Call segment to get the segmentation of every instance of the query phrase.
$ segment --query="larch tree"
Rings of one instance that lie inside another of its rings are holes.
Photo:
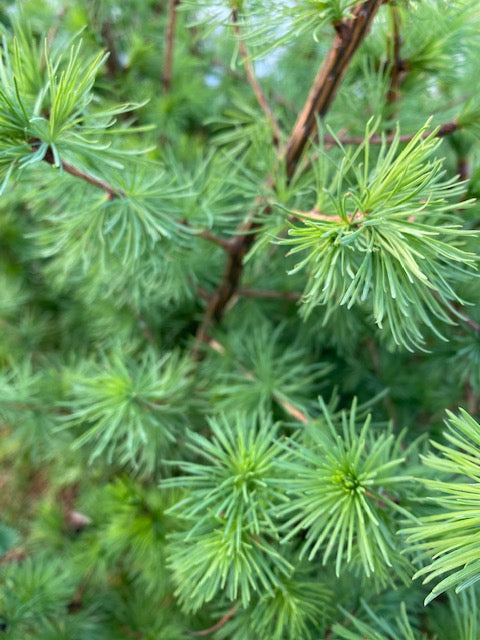
[[[480,285],[478,268],[480,165],[480,10],[477,0],[0,0],[0,432],[0,636],[17,640],[182,640],[201,637],[219,640],[477,640],[480,636],[480,423]]]

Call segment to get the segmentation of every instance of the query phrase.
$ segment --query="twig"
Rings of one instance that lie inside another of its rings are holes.
[[[241,58],[244,66],[247,79],[252,88],[258,103],[264,112],[273,130],[273,141],[276,147],[280,144],[281,134],[279,125],[256,77],[253,66],[250,60],[246,46],[241,36],[238,20],[238,12],[236,6],[231,13],[233,29],[238,45]]]
[[[227,251],[229,250],[231,242],[230,241],[220,237],[208,230],[203,230],[195,234],[199,237],[206,240],[211,242],[221,247]]]
[[[274,395],[275,399],[282,407],[285,411],[287,413],[293,417],[300,422],[306,424],[310,423],[308,417],[301,411],[296,407],[289,402],[280,398],[275,394]]]
[[[476,332],[480,332],[480,325],[473,320],[473,319],[468,316],[464,315],[463,312],[461,313],[457,311],[457,315],[461,320],[465,322],[466,325],[474,331]]]
[[[197,289],[198,296],[203,299],[209,302],[211,295],[207,290],[200,286]]]
[[[464,397],[467,404],[468,411],[471,415],[475,415],[477,410],[477,399],[476,394],[470,382],[467,380],[465,387]]]
[[[375,15],[384,0],[365,0],[355,7],[352,18],[337,26],[337,34],[325,61],[316,77],[305,105],[300,114],[287,142],[285,154],[287,174],[287,179],[291,179],[304,150],[317,125],[317,116],[325,116],[334,100],[336,93],[354,54],[364,39]],[[230,244],[222,279],[207,306],[201,323],[196,334],[197,344],[194,350],[194,357],[199,357],[199,343],[208,342],[211,323],[220,321],[230,300],[238,289],[243,270],[243,259],[253,245],[260,223],[255,220],[255,213],[250,213]],[[265,206],[265,200],[261,198],[257,200],[258,207]],[[273,186],[273,179],[271,175],[266,181],[267,186]],[[272,210],[266,205],[264,213],[268,215]]]
[[[212,626],[204,630],[196,631],[191,632],[193,636],[206,636],[211,634],[222,628],[235,614],[237,610],[237,606],[235,603],[227,613],[223,616]]]
[[[67,173],[73,176],[81,179],[98,188],[103,190],[108,196],[110,200],[122,197],[126,197],[125,193],[122,189],[114,187],[105,181],[79,169],[69,163],[62,161],[61,168]]]
[[[61,19],[63,18],[67,11],[67,7],[63,6],[58,11],[55,16],[56,20],[55,24],[50,27],[47,33],[47,50],[50,50],[56,37]],[[45,55],[45,48],[42,54],[42,58],[40,64],[41,68],[44,69],[46,64]]]
[[[180,3],[180,0],[169,0],[167,24],[165,39],[165,46],[164,61],[162,77],[162,81],[164,92],[166,93],[170,92],[172,79],[173,57],[175,32],[177,17],[177,7]]]
[[[84,181],[102,190],[107,194],[110,200],[121,197],[125,197],[125,192],[119,188],[114,187],[107,182],[85,171],[78,168],[63,160],[61,160],[60,168],[67,173]],[[55,160],[49,147],[44,157],[44,161],[53,166],[55,166]],[[35,140],[31,142],[34,149],[40,141]]]
[[[333,629],[333,622],[332,625],[327,628],[325,632],[325,634],[323,640],[328,640],[332,637]],[[344,626],[347,626],[352,623],[350,618],[346,618],[341,624]],[[355,610],[352,610],[351,613],[352,616],[355,616],[356,612]],[[367,640],[369,639],[365,637],[361,639],[363,640]]]
[[[335,145],[339,142],[344,145],[357,145],[362,144],[366,139],[362,136],[345,136],[335,137],[327,134],[323,139],[326,146],[331,146]],[[460,127],[456,120],[452,120],[441,125],[435,135],[437,137],[442,138],[452,134],[460,129]],[[392,143],[396,136],[395,133],[383,136],[379,135],[372,135],[369,139],[369,144],[373,144]],[[415,137],[416,133],[400,135],[398,139],[400,143],[406,143],[410,141]],[[422,133],[422,139],[425,139],[432,135],[432,131],[426,131]]]
[[[121,631],[129,637],[139,640],[140,640],[145,637],[144,636],[143,632],[135,630],[125,625],[121,627]]]
[[[384,0],[367,0],[360,3],[354,8],[352,18],[337,25],[335,39],[324,63],[320,68],[314,81],[304,107],[298,117],[287,144],[285,153],[287,176],[292,176],[306,146],[317,128],[317,118],[325,116],[333,101],[354,55],[366,36],[375,16]]]
[[[236,292],[238,287],[243,270],[243,259],[255,240],[253,233],[245,233],[234,238],[229,246],[229,250],[223,276],[221,281],[216,290],[212,295],[208,304],[202,321],[197,331],[196,338],[196,344],[193,354],[195,358],[199,358],[199,352],[198,347],[200,343],[208,342],[209,338],[210,327],[214,321],[220,321],[229,302]],[[257,228],[254,222],[248,221],[245,228],[249,230]]]
[[[22,560],[27,557],[26,549],[22,546],[20,546],[15,548],[8,551],[0,556],[0,567],[10,563],[18,562]]]
[[[361,136],[349,136],[340,134],[333,136],[334,135],[325,134],[322,139],[324,150],[336,146],[340,143],[345,146],[350,145],[359,145],[365,143],[365,137]],[[452,134],[461,129],[461,126],[454,119],[441,125],[435,133],[435,137],[442,138]],[[383,143],[390,144],[396,139],[396,133],[388,133],[384,135],[372,135],[368,140],[370,145],[379,145]],[[417,135],[416,133],[402,134],[398,137],[399,143],[408,143]],[[310,166],[319,158],[319,151],[309,155],[305,162],[305,166]],[[422,133],[420,138],[425,139],[432,135],[435,130],[430,130]],[[459,175],[463,175],[460,172],[463,168],[458,166]]]
[[[127,197],[127,193],[120,188],[115,187],[106,181],[95,176],[67,162],[62,160],[60,166],[63,171],[92,185],[104,191],[110,200]],[[228,251],[231,245],[231,241],[219,237],[209,230],[201,230],[194,234],[201,238],[209,241],[223,248]],[[43,160],[53,166],[55,162],[53,155],[49,149]],[[191,230],[187,222],[180,222],[179,225]]]
[[[273,399],[283,408],[285,412],[304,424],[308,424],[309,420],[306,414],[301,411],[301,410],[279,394],[273,390],[272,395]],[[221,355],[225,355],[225,349],[221,343],[214,339],[210,339],[208,345],[214,350]],[[254,380],[255,376],[253,372],[246,369],[237,363],[238,368],[244,377],[249,380]]]
[[[301,220],[306,218],[308,219],[325,221],[330,222],[344,222],[343,218],[338,215],[333,215],[323,214],[315,207],[308,211],[293,210],[293,214],[289,216],[290,220],[300,219]],[[354,214],[352,220],[359,218],[358,214]]]

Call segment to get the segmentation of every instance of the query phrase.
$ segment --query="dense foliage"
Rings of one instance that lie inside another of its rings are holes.
[[[17,640],[181,640],[194,637],[236,640],[472,640],[480,638],[480,423],[480,282],[479,278],[480,100],[478,89],[480,10],[477,0],[56,0],[0,1],[0,432],[0,636]]]

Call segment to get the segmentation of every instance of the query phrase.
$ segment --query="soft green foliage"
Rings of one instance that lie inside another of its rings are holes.
[[[105,61],[105,55],[100,53],[90,59],[81,56],[81,43],[73,45],[67,53],[56,52],[52,55],[47,47],[47,43],[36,45],[30,33],[17,28],[17,38],[9,42],[4,36],[0,66],[0,77],[2,88],[0,95],[0,116],[2,124],[2,164],[7,168],[3,188],[5,188],[12,172],[17,166],[21,168],[43,160],[48,152],[52,154],[54,163],[59,167],[64,154],[68,155],[79,151],[85,155],[93,155],[95,151],[101,151],[105,146],[95,141],[95,135],[112,125],[114,116],[132,107],[126,106],[119,109],[88,112],[93,97],[92,89],[97,73]]]
[[[476,640],[480,633],[480,543],[480,282],[478,275],[480,212],[480,101],[477,89],[480,22],[478,0],[301,0],[130,0],[0,0],[0,636],[13,640],[184,640],[195,637],[229,640]]]
[[[417,548],[433,556],[433,562],[417,572],[415,577],[426,576],[425,582],[429,582],[446,573],[450,574],[437,583],[425,601],[428,602],[451,587],[456,587],[456,591],[462,591],[480,579],[480,560],[478,552],[478,529],[480,516],[478,506],[480,491],[480,426],[464,409],[458,417],[449,412],[448,429],[444,436],[448,444],[433,443],[434,447],[441,453],[441,457],[432,453],[424,458],[424,463],[429,467],[448,475],[454,475],[454,481],[428,479],[424,481],[432,496],[429,500],[438,504],[442,511],[437,514],[423,517],[420,525],[413,529],[407,529],[406,533],[410,534],[408,540],[416,544]],[[461,482],[463,476],[471,482]]]
[[[231,10],[236,9],[246,41],[253,47],[257,57],[294,42],[308,34],[316,38],[322,27],[331,22],[339,22],[345,17],[350,16],[350,9],[356,5],[356,0],[303,0],[292,6],[287,0],[256,0],[248,2],[244,0],[233,0],[215,5],[207,0],[187,0],[183,3],[184,9],[203,10],[202,18],[191,22],[197,26],[206,27],[210,30],[216,27],[229,24]]]
[[[20,568],[13,565],[3,569],[1,579],[2,584],[1,607],[7,617],[8,622],[9,634],[13,637],[35,638],[38,631],[43,631],[51,625],[56,626],[55,620],[66,615],[66,609],[76,589],[77,581],[70,567],[64,565],[63,561],[44,558],[39,556],[34,559],[26,559]]]
[[[286,636],[307,638],[311,637],[312,626],[316,627],[321,626],[325,616],[325,606],[328,601],[328,589],[319,581],[303,581],[294,578],[282,579],[280,583],[275,589],[273,595],[266,594],[262,596],[255,608],[255,615],[249,624],[262,638],[268,635],[276,640]]]
[[[212,390],[212,401],[219,411],[235,411],[240,402],[243,409],[252,413],[270,411],[275,405],[283,407],[292,405],[299,407],[309,403],[310,397],[321,389],[321,382],[333,370],[329,363],[313,362],[308,365],[309,355],[302,343],[285,345],[286,327],[280,325],[275,328],[262,317],[258,317],[224,336],[216,336],[219,342],[218,357],[209,365],[213,367],[217,381]]]
[[[254,421],[238,415],[232,424],[224,418],[222,421],[210,420],[212,438],[208,439],[198,433],[191,433],[188,446],[196,455],[209,461],[208,466],[195,463],[179,463],[181,467],[189,475],[165,481],[164,485],[183,486],[193,489],[186,498],[176,505],[175,510],[181,512],[182,516],[195,521],[195,525],[188,534],[194,534],[196,526],[200,527],[212,517],[224,519],[226,535],[232,530],[239,539],[244,528],[258,535],[264,526],[268,526],[275,533],[275,526],[271,519],[271,511],[276,502],[282,501],[282,495],[275,486],[274,462],[279,455],[279,448],[275,441],[275,428],[264,418],[260,418],[262,424],[257,428]]]
[[[388,640],[391,638],[395,638],[399,640],[416,640],[421,637],[413,631],[409,622],[405,605],[402,601],[400,608],[400,614],[395,620],[391,622],[381,618],[371,610],[365,603],[364,607],[372,623],[361,621],[347,612],[345,612],[349,626],[347,626],[347,621],[344,626],[334,625],[334,632],[337,638],[347,640],[362,640],[367,637],[371,640]]]
[[[274,462],[280,455],[279,447],[275,440],[275,428],[265,421],[257,428],[254,421],[238,415],[232,422],[212,420],[210,424],[213,437],[210,441],[199,434],[191,433],[189,448],[199,456],[206,459],[210,464],[182,463],[181,467],[189,475],[164,482],[165,486],[185,486],[191,489],[188,495],[172,509],[187,520],[185,533],[175,535],[171,557],[171,562],[178,593],[187,608],[197,608],[214,597],[223,588],[231,600],[240,597],[245,606],[251,598],[251,591],[266,591],[269,595],[279,583],[277,572],[288,575],[293,569],[268,540],[278,536],[272,510],[284,498],[277,486],[278,480]]]
[[[396,344],[409,348],[422,346],[425,338],[419,325],[424,324],[436,332],[434,317],[450,324],[454,303],[463,303],[452,285],[455,280],[473,276],[466,268],[476,264],[476,255],[462,248],[466,232],[453,223],[450,211],[459,207],[458,200],[464,188],[454,179],[445,181],[440,160],[428,161],[440,142],[433,133],[425,137],[428,122],[398,154],[399,133],[388,146],[384,140],[372,168],[369,139],[376,131],[367,125],[364,144],[352,152],[346,150],[340,165],[334,165],[322,151],[317,162],[317,189],[315,211],[323,211],[322,220],[315,219],[315,214],[296,214],[305,224],[301,227],[293,226],[288,244],[294,244],[291,254],[307,251],[307,255],[292,270],[308,269],[310,277],[304,295],[304,313],[308,315],[317,304],[326,305],[325,323],[337,305],[365,304],[380,329],[386,322]]]
[[[156,468],[159,458],[165,455],[168,444],[175,440],[175,435],[185,422],[190,402],[189,396],[190,388],[189,380],[191,365],[174,353],[165,353],[160,359],[153,350],[146,351],[139,363],[125,363],[115,356],[110,362],[106,357],[102,364],[90,367],[73,377],[71,384],[71,399],[68,404],[67,425],[83,427],[82,432],[75,440],[74,446],[78,447],[91,442],[93,446],[92,460],[105,453],[108,461],[112,460],[151,472]]]
[[[284,540],[289,540],[305,529],[305,539],[300,556],[307,555],[310,561],[321,552],[323,565],[333,556],[337,575],[341,572],[343,562],[359,562],[367,576],[379,569],[378,565],[385,564],[390,567],[400,564],[403,569],[391,531],[396,529],[391,520],[396,512],[408,517],[408,513],[400,506],[398,485],[408,483],[409,478],[398,472],[405,457],[399,457],[400,447],[392,435],[384,432],[378,436],[371,427],[371,416],[367,417],[360,428],[356,423],[356,406],[352,406],[350,413],[342,413],[340,430],[335,426],[327,408],[323,405],[324,419],[309,425],[306,443],[292,442],[292,457],[284,467],[283,475],[287,493],[291,495],[291,501],[281,509],[281,514],[289,518],[283,526],[288,533]]]
[[[277,639],[288,637],[301,637],[307,640],[313,637],[316,630],[325,628],[325,623],[331,610],[331,606],[328,589],[321,580],[309,578],[305,571],[300,570],[293,576],[281,578],[278,585],[274,589],[272,594],[265,594],[255,600],[251,608],[243,612],[239,612],[231,621],[227,622],[218,635],[219,638],[231,638],[235,640],[244,638],[251,639],[268,636]]]
[[[345,611],[345,621],[341,624],[334,625],[334,636],[336,640],[363,640],[367,638],[371,640],[424,640],[431,637],[441,640],[449,640],[453,638],[460,640],[471,640],[478,637],[479,625],[477,600],[478,594],[470,588],[459,596],[450,597],[447,604],[437,606],[433,616],[428,622],[428,632],[419,629],[412,625],[408,618],[406,602],[401,601],[399,611],[393,614],[387,609],[379,611],[367,605],[365,601],[361,602],[361,610],[355,615]]]

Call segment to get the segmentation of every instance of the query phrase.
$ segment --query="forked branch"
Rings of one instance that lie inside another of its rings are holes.
[[[355,53],[363,41],[369,30],[375,16],[384,0],[367,0],[360,3],[354,8],[352,18],[337,26],[335,39],[323,64],[320,68],[314,81],[304,107],[298,117],[287,144],[285,153],[287,176],[292,176],[306,146],[311,139],[317,127],[317,117],[323,118],[328,111],[335,97]]]
[[[352,18],[336,26],[336,35],[332,46],[316,77],[306,102],[289,137],[285,150],[287,178],[291,179],[304,150],[316,129],[318,117],[324,117],[331,106],[353,56],[364,39],[377,12],[384,0],[364,0],[354,8]],[[243,260],[254,242],[259,225],[255,220],[255,213],[250,213],[231,242],[221,282],[211,297],[196,336],[198,342],[208,342],[211,325],[215,321],[220,321],[230,300],[239,287],[243,269]],[[274,180],[270,176],[265,182],[272,184]],[[199,356],[198,343],[194,355]],[[260,199],[259,206],[266,204]],[[264,213],[270,213],[268,206]]]

